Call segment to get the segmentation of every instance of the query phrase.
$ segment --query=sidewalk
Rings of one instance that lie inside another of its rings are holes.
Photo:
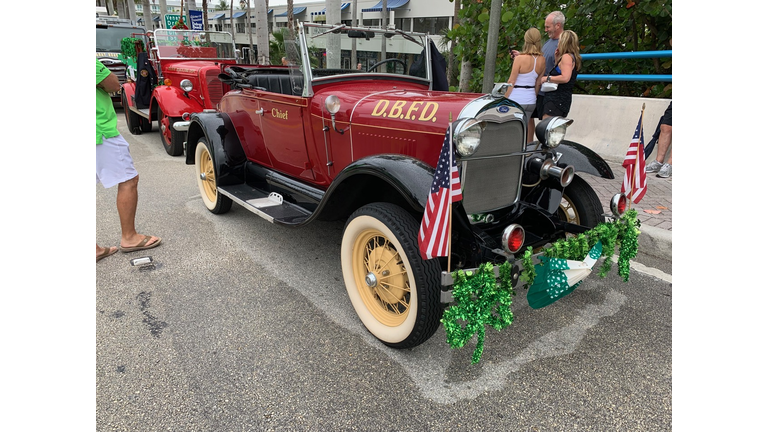
[[[674,175],[665,179],[656,177],[656,173],[647,173],[647,180],[648,190],[639,204],[632,204],[632,208],[637,209],[641,233],[639,240],[639,249],[644,253],[672,261],[672,180]],[[607,161],[614,174],[615,179],[606,179],[586,174],[579,175],[593,187],[603,205],[605,212],[610,213],[610,200],[615,194],[620,192],[624,174],[624,169],[620,163]]]

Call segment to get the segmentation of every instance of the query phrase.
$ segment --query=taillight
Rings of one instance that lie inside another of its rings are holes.
[[[525,232],[522,226],[516,224],[512,224],[505,228],[502,235],[502,245],[506,252],[516,254],[523,246],[525,239]]]
[[[612,212],[616,217],[620,217],[627,209],[627,204],[628,204],[626,195],[620,193],[613,196],[610,203],[610,207]]]

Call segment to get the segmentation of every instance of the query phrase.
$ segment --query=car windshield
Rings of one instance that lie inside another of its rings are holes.
[[[159,29],[154,32],[155,45],[158,50],[158,56],[162,59],[178,59],[182,58],[205,59],[235,59],[234,45],[231,34],[223,32],[211,32],[184,30]]]
[[[426,34],[403,32],[399,30],[389,30],[365,28],[354,28],[342,25],[337,26],[302,23],[304,31],[301,41],[306,45],[307,57],[305,61],[309,61],[313,79],[330,76],[355,73],[372,73],[402,75],[430,79],[426,65],[428,59],[424,51]],[[298,65],[304,64],[301,58],[288,58],[292,63]],[[357,47],[353,57],[352,46]],[[293,50],[287,50],[288,55]]]
[[[121,42],[123,38],[140,37],[143,33],[143,28],[119,27],[110,26],[106,27],[100,27],[96,26],[96,52],[121,52]]]

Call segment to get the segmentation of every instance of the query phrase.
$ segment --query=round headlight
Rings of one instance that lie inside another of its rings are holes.
[[[185,79],[180,82],[180,87],[183,91],[188,92],[192,90],[193,89],[193,85],[191,81],[187,79]]]
[[[560,117],[551,117],[539,122],[536,126],[536,135],[538,140],[545,146],[550,149],[558,146],[565,137],[567,127],[573,123],[573,120]]]
[[[456,126],[454,137],[454,141],[456,149],[460,156],[465,157],[473,155],[477,150],[480,144],[483,130],[485,125],[483,122],[479,122],[473,119],[467,119]]]
[[[330,95],[332,96],[328,96],[325,100],[325,106],[329,113],[333,115],[337,113],[340,109],[340,100],[337,96],[333,95]]]

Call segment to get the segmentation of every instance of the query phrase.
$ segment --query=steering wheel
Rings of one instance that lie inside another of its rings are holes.
[[[370,72],[375,69],[379,66],[388,62],[396,62],[400,63],[403,67],[403,70],[406,71],[407,67],[405,62],[401,59],[395,58],[390,58],[383,60],[376,63],[367,69],[366,72]]]

